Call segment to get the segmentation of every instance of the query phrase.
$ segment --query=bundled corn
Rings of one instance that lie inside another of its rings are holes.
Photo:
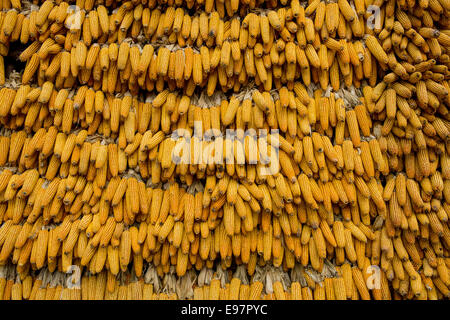
[[[401,1],[273,1],[65,1],[3,1],[0,21],[0,300],[226,299],[329,300],[450,299],[450,101],[449,92],[450,4],[449,0]],[[19,45],[23,71],[5,71],[4,59]]]
[[[380,31],[364,21],[364,2],[354,11],[347,1],[329,3],[314,1],[305,9],[295,0],[290,6],[277,9],[256,9],[239,17],[232,14],[225,15],[219,11],[197,13],[193,18],[180,7],[144,9],[142,5],[133,6],[131,2],[123,3],[115,13],[108,15],[108,10],[102,5],[86,14],[82,11],[71,12],[66,1],[54,6],[47,0],[32,20],[32,15],[22,19],[11,17],[12,21],[29,27],[17,27],[22,43],[34,40],[20,56],[21,61],[27,61],[27,66],[23,75],[23,82],[27,84],[36,73],[39,84],[53,80],[57,89],[71,87],[76,79],[83,84],[89,83],[95,88],[111,93],[129,90],[137,94],[139,88],[162,91],[166,84],[170,89],[183,88],[190,94],[197,86],[206,87],[210,96],[218,85],[225,91],[232,89],[237,92],[252,79],[266,90],[286,84],[292,89],[295,79],[301,78],[307,86],[311,83],[319,83],[324,90],[330,85],[337,91],[343,79],[346,85],[359,87],[365,79],[374,87],[377,80],[377,61],[384,70],[388,63],[393,72],[390,78],[397,76],[404,78],[408,72],[417,77],[414,64],[422,62],[422,57],[417,56],[419,48],[425,46],[424,51],[433,59],[440,55],[440,47],[448,45],[450,39],[448,35],[432,28],[435,24],[413,30],[411,21],[396,21],[394,1],[386,5],[386,26],[380,33],[384,42],[380,46],[372,34]],[[387,60],[386,49],[398,50],[396,56],[404,60],[404,52],[414,50],[407,55],[416,60],[399,63],[394,59]],[[447,72],[445,68],[438,69],[437,73]],[[394,40],[389,36],[392,30]],[[443,63],[449,58],[445,55]]]

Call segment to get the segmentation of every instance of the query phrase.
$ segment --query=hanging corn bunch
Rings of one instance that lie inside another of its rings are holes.
[[[256,1],[252,0],[198,1],[34,1],[6,0],[0,6],[0,300],[165,300],[169,299],[284,300],[438,300],[450,298],[450,99],[449,95],[450,5],[449,0],[399,1],[324,0]],[[18,65],[9,65],[17,55]]]

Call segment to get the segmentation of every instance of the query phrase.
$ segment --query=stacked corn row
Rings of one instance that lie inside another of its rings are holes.
[[[150,264],[144,276],[139,278],[132,273],[120,273],[117,277],[106,271],[95,275],[88,273],[81,276],[80,274],[68,275],[57,271],[52,273],[44,269],[35,274],[23,276],[15,274],[13,267],[2,267],[0,275],[0,294],[3,300],[162,300],[184,299],[201,300],[344,300],[370,299],[370,294],[365,284],[370,275],[364,273],[356,266],[352,267],[348,262],[336,268],[328,261],[321,274],[298,266],[291,271],[290,275],[277,268],[267,266],[263,268],[257,267],[256,274],[249,278],[243,268],[239,266],[234,274],[229,270],[225,272],[219,267],[215,273],[212,269],[203,268],[197,275],[191,271],[184,276],[177,278],[172,271],[160,278]],[[383,276],[379,287],[373,290],[373,298],[379,300],[401,299],[403,295],[410,299],[414,297],[407,284],[403,281],[398,290],[391,295],[387,278]],[[420,295],[421,299],[430,299],[434,300],[448,298],[450,294],[440,279],[435,279],[431,282],[432,286],[426,294]]]
[[[4,128],[0,132],[0,265],[4,265],[0,298],[124,299],[175,298],[432,299],[449,298],[450,238],[450,164],[448,145],[450,135],[448,81],[450,34],[448,26],[449,1],[310,1],[304,6],[295,0],[290,2],[221,1],[158,3],[77,1],[78,11],[69,2],[45,0],[36,11],[32,4],[15,0],[2,6],[16,8],[0,14],[0,55],[5,57],[15,41],[26,46],[18,58],[26,64],[23,73],[4,76],[4,66],[0,65],[0,120]],[[64,281],[74,265],[84,269],[80,288],[71,290]],[[262,174],[272,167],[265,162],[278,150],[279,169]],[[378,270],[379,288],[368,288],[371,270]],[[229,129],[238,130],[238,141],[219,135]],[[280,134],[256,135],[257,129],[278,129]],[[367,9],[380,7],[379,15],[371,16]],[[202,280],[194,283],[195,272]],[[200,9],[193,16],[189,8]]]

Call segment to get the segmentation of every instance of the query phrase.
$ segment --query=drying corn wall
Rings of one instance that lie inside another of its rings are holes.
[[[449,74],[450,56],[450,0],[142,0],[122,1],[114,0],[42,1],[0,0],[0,300],[102,300],[207,299],[380,300],[401,299],[440,300],[450,298],[450,119]]]

